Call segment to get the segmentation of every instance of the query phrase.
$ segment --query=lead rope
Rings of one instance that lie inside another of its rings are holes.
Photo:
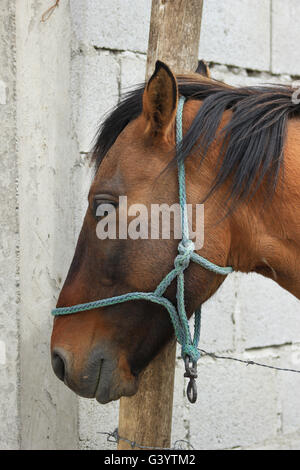
[[[178,254],[174,261],[174,268],[163,279],[157,287],[154,292],[133,292],[114,297],[66,307],[54,308],[51,313],[55,316],[72,314],[93,309],[114,305],[133,300],[147,300],[160,305],[166,308],[170,316],[176,338],[181,346],[181,353],[185,366],[185,372],[184,377],[189,378],[187,393],[188,398],[191,403],[195,403],[197,398],[197,391],[195,379],[197,378],[197,362],[201,355],[198,349],[198,345],[200,337],[201,317],[201,307],[195,311],[194,330],[193,339],[190,332],[189,323],[186,312],[184,294],[184,272],[188,267],[191,260],[204,268],[220,275],[227,275],[234,270],[230,267],[221,267],[207,260],[196,253],[194,244],[189,238],[189,232],[186,201],[185,169],[184,164],[179,157],[181,144],[183,135],[182,132],[183,110],[185,98],[180,96],[176,118],[176,147],[178,166],[179,198],[181,213],[182,239],[178,246]],[[177,308],[166,298],[163,295],[170,285],[177,277],[177,292],[176,296],[177,304]]]
[[[200,338],[201,326],[201,306],[195,311],[194,326],[194,331],[193,340],[191,336],[185,307],[184,288],[184,271],[188,266],[190,262],[191,256],[195,249],[194,243],[190,241],[186,199],[186,185],[185,168],[184,164],[180,158],[180,148],[183,138],[183,109],[185,101],[185,97],[180,97],[176,117],[176,137],[179,191],[179,201],[181,209],[182,240],[178,248],[179,254],[175,260],[175,267],[177,263],[182,263],[182,270],[178,273],[177,282],[177,309],[183,322],[185,323],[186,333],[186,340],[182,345],[182,356],[184,360],[185,368],[184,377],[188,378],[187,395],[190,402],[195,403],[197,399],[197,387],[196,383],[197,373],[197,362],[202,354],[198,350],[198,346]],[[185,260],[179,259],[180,255],[185,255]]]

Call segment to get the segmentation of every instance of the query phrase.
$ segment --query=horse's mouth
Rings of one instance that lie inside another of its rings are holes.
[[[99,403],[103,404],[120,399],[123,396],[132,396],[137,392],[138,388],[138,378],[134,377],[130,380],[126,380],[122,379],[121,375],[122,375],[117,367],[113,367],[113,365],[110,361],[104,360],[101,364],[101,369],[99,373],[98,382],[95,397]]]
[[[106,351],[102,349],[96,349],[90,353],[88,361],[80,368],[74,367],[74,356],[68,352],[61,348],[56,348],[52,353],[52,364],[55,372],[59,379],[63,381],[65,385],[78,395],[85,398],[95,398],[99,403],[104,404],[118,399],[122,396],[130,396],[136,393],[138,388],[138,377],[131,374],[125,374],[119,366],[118,360]]]
[[[94,396],[96,398],[99,386],[100,385],[101,373],[103,362],[103,358],[100,362],[98,376],[98,378],[95,389]]]

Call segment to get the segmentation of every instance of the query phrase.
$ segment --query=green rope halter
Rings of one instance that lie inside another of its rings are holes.
[[[195,380],[197,376],[196,366],[201,354],[198,349],[198,345],[200,337],[201,317],[201,307],[195,311],[194,334],[192,339],[185,307],[184,294],[184,272],[192,261],[206,269],[221,275],[226,275],[232,272],[234,268],[228,267],[221,267],[207,260],[196,253],[194,244],[189,238],[189,233],[186,203],[186,194],[185,171],[184,163],[178,159],[179,200],[181,209],[182,238],[178,246],[178,254],[175,259],[173,270],[166,275],[157,287],[154,292],[134,292],[96,301],[66,307],[56,308],[52,310],[52,315],[57,316],[71,314],[103,307],[114,305],[133,300],[147,300],[165,307],[169,313],[176,337],[182,348],[181,354],[184,361],[186,370],[185,377],[191,378],[187,390],[188,399],[192,402],[196,402],[197,394]],[[177,152],[179,152],[183,136],[182,132],[183,110],[185,98],[180,96],[176,119],[176,144]],[[169,286],[177,277],[177,308],[167,299],[163,295]]]

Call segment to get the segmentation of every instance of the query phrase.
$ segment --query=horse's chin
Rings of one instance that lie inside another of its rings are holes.
[[[111,369],[109,361],[103,361],[101,369],[97,388],[95,394],[96,399],[99,403],[104,404],[117,400],[124,396],[129,397],[133,395],[137,392],[139,383],[139,378],[132,376],[126,379],[122,377],[122,372],[117,368]]]

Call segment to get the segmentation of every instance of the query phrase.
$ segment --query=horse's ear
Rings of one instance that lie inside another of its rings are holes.
[[[154,137],[158,137],[167,141],[175,119],[178,100],[178,90],[176,78],[167,65],[157,60],[155,70],[148,82],[143,95],[143,114],[146,120],[146,133]]]
[[[207,64],[204,60],[200,60],[198,63],[198,68],[197,66],[196,73],[197,73],[206,77],[209,78],[211,77],[210,70]]]

